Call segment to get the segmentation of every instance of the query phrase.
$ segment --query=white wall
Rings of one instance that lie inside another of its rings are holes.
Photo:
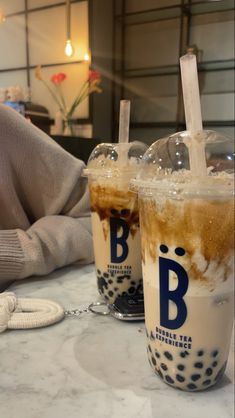
[[[59,72],[63,72],[67,74],[67,78],[63,85],[64,91],[68,104],[70,104],[88,76],[89,64],[83,60],[85,53],[89,52],[88,13],[88,1],[80,1],[71,5],[71,34],[72,40],[75,50],[73,57],[69,58],[65,56],[64,52],[66,37],[66,20],[65,5],[36,11],[32,10],[38,7],[47,6],[58,3],[58,0],[29,0],[28,5],[29,9],[28,18],[29,67],[46,64],[48,67],[43,68],[43,74],[49,80],[52,74]],[[11,85],[19,85],[23,88],[27,89],[27,75],[25,14],[7,17],[6,22],[0,25],[0,87],[7,87]],[[51,117],[54,117],[57,107],[55,103],[41,82],[35,79],[33,67],[30,71],[30,80],[32,99],[33,103],[38,103],[47,107],[50,113]],[[1,0],[0,4],[6,15],[17,12],[24,12],[24,0]],[[87,99],[78,109],[74,115],[76,117],[85,118],[89,118],[89,104]],[[1,69],[24,68],[16,71],[1,72]],[[80,60],[84,61],[81,63],[72,63]],[[57,63],[62,65],[50,66]]]

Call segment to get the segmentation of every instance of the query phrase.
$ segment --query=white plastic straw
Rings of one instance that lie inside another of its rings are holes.
[[[203,136],[197,133],[203,131],[200,99],[198,78],[196,58],[195,54],[186,54],[180,58],[180,62],[182,83],[185,114],[187,132],[188,130],[191,135],[191,142],[187,144],[189,150],[190,166],[193,175],[201,177],[207,175],[206,159],[205,154],[205,148],[202,137]]]
[[[119,138],[118,142],[121,143],[128,143],[129,141],[129,132],[130,112],[130,101],[128,100],[121,100],[120,102],[120,106],[119,125]]]

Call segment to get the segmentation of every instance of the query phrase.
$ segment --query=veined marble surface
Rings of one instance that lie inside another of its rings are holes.
[[[181,392],[165,384],[151,371],[146,355],[144,323],[125,323],[111,317],[103,317],[87,313],[77,318],[67,318],[58,324],[45,328],[27,331],[7,331],[0,335],[0,418],[155,418],[232,418],[234,409],[233,384],[233,348],[231,348],[226,374],[220,384],[207,391],[195,393]],[[30,279],[16,283],[10,288],[20,297],[35,297],[52,299],[62,304],[65,309],[83,307],[99,299],[93,265],[83,267],[74,266],[62,269],[43,278]]]

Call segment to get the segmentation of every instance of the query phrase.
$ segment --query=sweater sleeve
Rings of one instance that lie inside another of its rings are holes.
[[[26,121],[14,111],[0,105],[0,228],[0,283],[35,275],[44,275],[58,268],[75,262],[84,263],[89,263],[93,261],[92,239],[90,221],[89,196],[86,179],[81,176],[85,164],[66,152],[44,133]]]
[[[21,229],[0,231],[0,281],[24,278],[34,275],[44,275],[49,273],[55,269],[76,262],[83,264],[91,263],[93,259],[89,218],[73,218],[65,216],[56,216],[48,216],[40,219],[36,222],[26,231],[20,230]]]

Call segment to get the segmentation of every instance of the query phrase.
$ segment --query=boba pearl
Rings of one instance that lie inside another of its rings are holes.
[[[105,272],[104,275],[103,273],[104,278],[108,278],[109,276],[109,274]]]
[[[171,384],[174,384],[174,380],[168,375],[166,375],[165,378],[166,381]]]
[[[152,355],[151,359],[154,366],[156,366],[156,361],[154,357]]]
[[[204,386],[207,386],[211,384],[211,380],[209,378],[207,381],[206,379],[203,383]]]
[[[228,361],[226,361],[217,374],[215,378],[215,381],[219,380],[222,376],[226,368],[227,362]]]
[[[214,371],[210,368],[207,368],[205,373],[207,376],[211,376],[213,372]]]
[[[218,354],[218,350],[214,350],[211,354],[212,357],[216,357]]]
[[[152,351],[150,344],[149,346],[148,344],[148,348],[151,353]]]
[[[111,280],[110,278],[108,281],[109,284],[112,284],[113,282],[112,278]]]
[[[160,367],[165,371],[169,370],[168,369],[167,365],[165,363],[161,363]]]
[[[157,372],[162,379],[163,379],[163,375],[160,369],[158,369]]]
[[[135,292],[135,288],[134,287],[130,287],[128,290],[129,293],[132,294]]]
[[[195,382],[196,381],[200,379],[201,375],[199,374],[194,374],[191,376],[191,380]]]
[[[203,363],[201,362],[196,362],[195,364],[194,362],[194,367],[197,368],[201,369],[202,367],[203,369]]]
[[[108,294],[111,298],[112,297],[114,293],[112,292],[114,291],[109,291]]]
[[[167,351],[164,352],[165,357],[169,360],[173,360],[173,357],[171,353]]]
[[[183,351],[185,352],[181,352],[180,355],[183,359],[184,358],[188,355],[189,355],[189,352],[187,351]]]
[[[108,285],[103,277],[99,277],[101,278],[98,278],[98,286],[100,289],[102,293],[104,293],[104,289],[107,289],[108,287]]]
[[[197,386],[195,384],[191,383],[187,385],[187,388],[191,390],[197,389]]]
[[[140,283],[137,288],[137,290],[138,292],[143,294],[143,287],[142,283]]]
[[[185,366],[181,364],[180,364],[178,365],[177,366],[178,370],[183,371],[185,368]]]
[[[199,350],[197,354],[199,357],[203,356],[204,352],[203,350]]]
[[[160,355],[156,349],[155,351],[155,356],[158,358],[160,358]]]
[[[176,379],[180,382],[184,382],[185,381],[185,377],[181,375],[177,374],[176,375]]]
[[[212,364],[213,367],[216,367],[218,364],[217,360],[216,362],[215,360]]]

